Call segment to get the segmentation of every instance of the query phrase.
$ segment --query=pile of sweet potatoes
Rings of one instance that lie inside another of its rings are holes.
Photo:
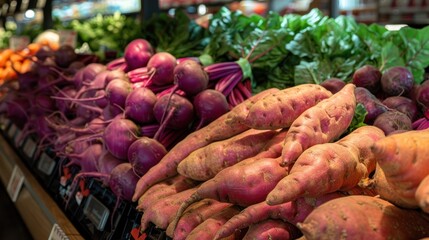
[[[334,94],[318,84],[305,84],[285,89],[270,89],[255,95],[203,128],[192,133],[169,151],[160,162],[140,178],[132,200],[139,202],[138,209],[143,212],[141,230],[146,230],[150,223],[166,231],[167,235],[174,239],[296,239],[302,237],[306,239],[415,239],[429,236],[429,156],[428,148],[429,131],[411,130],[387,136],[383,130],[367,124],[350,131],[357,104],[356,85],[348,83]]]

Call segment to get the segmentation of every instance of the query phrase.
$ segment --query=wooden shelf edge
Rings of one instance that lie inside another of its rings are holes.
[[[3,136],[0,136],[0,174],[2,183],[6,188],[14,167],[16,164],[22,171],[25,177],[24,183],[22,188],[15,203],[16,206],[34,239],[47,239],[54,224],[57,224],[64,232],[64,233],[69,239],[76,240],[84,239],[51,197],[44,189],[18,156],[10,145]]]

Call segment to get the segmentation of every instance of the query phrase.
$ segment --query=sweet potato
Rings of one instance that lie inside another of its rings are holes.
[[[139,198],[150,186],[167,178],[177,175],[177,165],[188,155],[195,150],[216,141],[227,139],[249,129],[249,127],[235,120],[239,115],[247,113],[249,106],[259,99],[274,92],[279,91],[278,89],[273,88],[261,92],[249,98],[233,108],[233,109],[199,130],[193,132],[178,143],[161,159],[159,163],[154,166],[144,175],[140,178],[136,186],[134,195],[132,200],[136,202]]]
[[[200,224],[192,230],[189,234],[186,239],[189,240],[212,240],[214,236],[217,231],[226,221],[239,212],[239,209],[235,206],[231,206],[224,209],[220,212],[207,219]],[[222,239],[224,240],[229,240],[240,239],[233,234],[229,236]]]
[[[353,195],[331,200],[314,209],[302,223],[298,223],[297,225],[304,235],[305,239],[374,239],[418,239],[429,236],[429,216],[420,211],[400,208],[387,201],[377,197],[366,196],[362,195]]]
[[[247,160],[222,170],[213,178],[202,183],[194,194],[184,201],[178,211],[174,222],[177,222],[180,218],[185,210],[192,204],[205,198],[214,199],[218,201],[231,203],[243,206],[248,206],[263,201],[268,193],[272,190],[278,181],[284,177],[287,173],[279,164],[279,158],[266,158],[253,161],[251,161],[247,164],[245,164]]]
[[[377,160],[379,167],[375,172],[374,178],[375,180],[374,184],[376,189],[378,189],[381,197],[399,206],[407,208],[418,208],[419,204],[416,200],[415,196],[417,188],[422,180],[429,175],[429,149],[427,145],[429,141],[429,129],[423,130],[414,130],[396,134],[390,135],[374,143],[372,150]]]
[[[190,197],[196,190],[196,188],[190,188],[192,189],[185,190],[176,194],[171,195],[160,199],[155,203],[151,205],[146,209],[141,218],[141,231],[146,230],[151,221],[157,228],[166,229],[176,215],[177,211],[181,205],[181,203]]]
[[[372,153],[371,148],[375,142],[385,137],[383,131],[376,127],[372,126],[364,126],[355,130],[346,136],[334,143],[317,144],[309,148],[302,153],[292,167],[288,175],[284,177],[268,195],[266,200],[269,205],[274,205],[287,202],[303,196],[310,197],[314,197],[339,190],[342,191],[350,189],[358,185],[361,180],[368,178],[369,174],[375,170],[376,160]]]
[[[205,181],[215,176],[219,171],[244,159],[254,156],[261,151],[268,141],[272,139],[278,132],[274,130],[262,130],[250,129],[242,133],[228,139],[212,143],[202,148],[200,148],[192,152],[180,162],[177,169],[178,173],[189,178],[200,181]]]
[[[348,128],[353,118],[356,105],[356,100],[354,94],[355,85],[351,84],[347,84],[340,91],[328,98],[321,101],[314,106],[306,110],[292,123],[286,136],[282,156],[282,166],[286,166],[290,168],[301,153],[313,145],[330,142],[340,137]]]
[[[311,211],[322,204],[330,200],[349,195],[358,195],[356,194],[375,196],[374,192],[370,190],[357,187],[345,192],[335,192],[326,194],[315,198],[301,197],[296,200],[272,206],[268,205],[265,201],[246,207],[239,213],[226,222],[217,232],[215,239],[219,239],[230,235],[235,231],[249,227],[252,224],[268,219],[280,219],[295,225],[299,222],[304,221]]]
[[[162,198],[178,193],[196,186],[198,182],[188,178],[180,175],[175,176],[167,179],[152,186],[139,198],[137,207],[135,208],[139,211],[145,211],[150,205],[155,203]]]
[[[207,219],[222,211],[222,210],[232,206],[232,204],[219,202],[215,200],[211,199],[205,199],[193,204],[187,208],[185,212],[177,224],[177,228],[173,229],[173,225],[174,224],[170,223],[166,231],[166,235],[177,240],[184,240],[191,231],[200,224]]]
[[[417,202],[418,202],[419,206],[424,212],[429,213],[429,175],[427,175],[420,183],[416,191],[416,194],[415,194]]]
[[[264,240],[268,239],[273,240],[282,240],[295,239],[301,236],[302,234],[299,229],[295,226],[287,222],[281,220],[275,219],[267,219],[260,222],[250,225],[249,228],[243,238],[243,240]]]
[[[276,129],[289,127],[296,118],[307,109],[315,105],[322,100],[331,97],[332,93],[321,86],[317,84],[304,84],[283,89],[275,93],[271,94],[256,102],[251,106],[246,117],[239,121],[251,128],[258,129]]]

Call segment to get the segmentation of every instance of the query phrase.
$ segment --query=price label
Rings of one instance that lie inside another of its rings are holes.
[[[35,141],[33,140],[29,137],[25,142],[23,147],[23,151],[28,158],[33,158],[34,155],[36,151],[37,147]]]
[[[24,141],[25,140],[23,136],[24,132],[22,130],[18,129],[17,128],[14,138],[14,143],[16,147],[21,147],[23,145]]]
[[[27,47],[30,42],[30,38],[27,36],[12,36],[9,40],[9,46],[12,50],[16,51],[17,50],[21,50]]]
[[[55,165],[56,163],[54,159],[44,152],[43,152],[40,157],[39,161],[37,165],[37,169],[43,173],[47,175],[51,175],[55,167]]]
[[[83,211],[85,215],[96,227],[99,231],[103,231],[108,218],[110,213],[109,209],[105,206],[97,199],[91,195],[89,195],[89,196],[84,207]]]
[[[69,240],[69,238],[68,237],[57,223],[55,223],[52,228],[52,229],[48,238],[48,240]]]
[[[7,187],[7,191],[12,201],[15,202],[18,196],[24,182],[24,176],[20,168],[16,165],[15,165],[10,179],[9,180]]]
[[[77,32],[72,30],[60,30],[58,31],[59,35],[59,41],[60,45],[68,45],[74,48],[76,48],[77,36]]]
[[[8,127],[10,123],[10,119],[6,118],[7,117],[2,117],[1,120],[0,126],[2,131],[6,131],[6,130]]]
[[[14,139],[15,136],[18,130],[17,126],[14,124],[12,124],[8,130],[7,134],[10,139]]]
[[[83,200],[83,196],[81,192],[79,190],[75,195],[75,199],[77,204],[80,206]]]

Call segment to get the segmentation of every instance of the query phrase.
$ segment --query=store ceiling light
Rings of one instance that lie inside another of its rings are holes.
[[[205,15],[207,13],[207,9],[206,5],[202,4],[201,3],[198,7],[198,10],[197,11],[199,15]]]
[[[33,9],[29,9],[25,11],[24,16],[25,18],[31,20],[29,19],[34,19],[35,15],[35,11]]]
[[[390,31],[396,31],[402,28],[403,27],[409,26],[405,24],[388,24],[384,26],[386,27],[385,28]]]

